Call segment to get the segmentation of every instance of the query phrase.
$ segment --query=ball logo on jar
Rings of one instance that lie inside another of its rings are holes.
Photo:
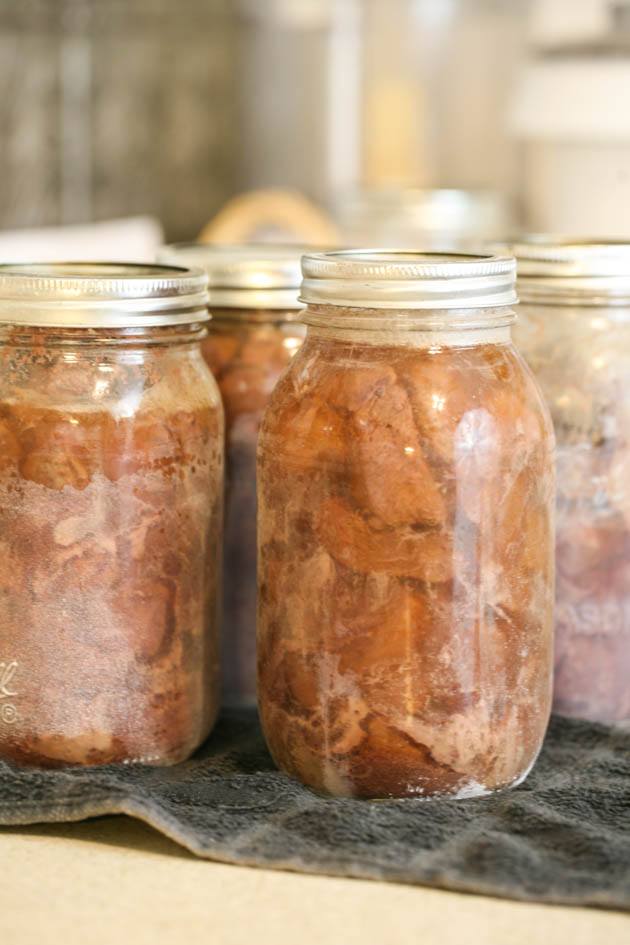
[[[556,620],[557,626],[565,628],[573,634],[584,636],[605,636],[630,635],[630,601],[611,600],[599,601],[588,600],[573,604],[559,604],[556,609]]]
[[[10,700],[18,694],[13,687],[13,681],[18,668],[18,662],[14,660],[6,662],[0,662],[0,722],[9,725],[14,724],[18,718],[17,710],[15,706]]]

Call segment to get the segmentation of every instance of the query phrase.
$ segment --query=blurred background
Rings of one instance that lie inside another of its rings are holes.
[[[507,238],[522,230],[628,237],[630,202],[630,0],[18,0],[0,0],[0,256],[6,259],[68,255],[150,258],[162,239],[266,239],[427,246],[468,245]]]

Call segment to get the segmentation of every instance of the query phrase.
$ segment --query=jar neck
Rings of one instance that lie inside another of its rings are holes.
[[[461,347],[479,344],[508,344],[511,340],[511,327],[515,320],[514,309],[505,307],[481,309],[433,310],[429,309],[407,310],[352,308],[327,305],[309,305],[303,314],[303,321],[308,325],[308,336],[335,339],[352,343],[430,348],[435,347]]]
[[[211,305],[209,310],[211,315],[210,328],[214,324],[218,324],[223,328],[236,322],[263,324],[281,324],[298,322],[302,321],[302,309],[276,309],[216,307]]]
[[[522,316],[532,317],[543,316],[550,320],[558,321],[562,320],[579,322],[586,325],[590,323],[595,327],[601,327],[622,324],[628,324],[630,320],[630,303],[624,306],[588,305],[532,302],[523,301],[521,307]]]
[[[0,324],[0,344],[21,347],[70,347],[74,346],[87,347],[91,346],[100,347],[142,348],[150,346],[168,346],[198,343],[207,336],[207,322],[197,322],[192,324],[139,328],[135,327],[125,328],[104,327],[100,328],[36,326]]]

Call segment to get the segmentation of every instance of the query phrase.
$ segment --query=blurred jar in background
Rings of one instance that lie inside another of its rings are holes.
[[[209,276],[209,302],[212,319],[207,338],[203,343],[203,353],[218,383],[224,403],[226,424],[226,506],[225,510],[222,654],[223,700],[228,704],[254,704],[256,700],[256,448],[262,414],[277,381],[303,340],[304,326],[298,323],[303,305],[297,300],[301,279],[299,246],[259,245],[226,246],[195,244],[184,244],[163,248],[160,255],[162,261],[203,267]]]
[[[379,251],[306,255],[303,260],[306,340],[274,391],[262,423],[259,450],[259,704],[265,736],[276,763],[314,789],[336,795],[375,797],[479,796],[521,782],[535,761],[546,729],[551,703],[553,572],[553,435],[550,419],[533,378],[511,343],[515,270],[514,259]]]
[[[543,238],[516,246],[519,263],[519,293],[522,303],[514,336],[545,392],[555,425],[557,441],[557,579],[555,683],[554,711],[609,723],[630,718],[630,244],[550,241]]]
[[[498,192],[487,191],[389,189],[364,190],[348,196],[337,205],[337,218],[346,244],[350,246],[372,245],[377,246],[391,245],[412,249],[420,245],[433,250],[469,250],[505,239],[505,234],[511,232],[513,224],[507,202]]]
[[[175,763],[187,757],[207,736],[219,707],[218,618],[223,492],[223,414],[218,389],[199,348],[207,315],[204,273],[163,267],[76,263],[0,267],[0,757],[27,764]]]

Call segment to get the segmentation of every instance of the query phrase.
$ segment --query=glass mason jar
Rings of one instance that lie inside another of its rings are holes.
[[[542,238],[515,248],[519,259],[519,291],[523,300],[516,336],[517,342],[537,377],[551,409],[557,440],[557,577],[554,712],[606,722],[630,720],[630,386],[630,244],[614,243],[545,242]]]
[[[302,342],[305,329],[298,321],[303,307],[298,298],[301,276],[300,265],[301,247],[260,244],[225,246],[207,244],[180,244],[162,249],[160,257],[163,261],[198,266],[206,270],[209,280],[209,301],[212,317],[203,347],[204,356],[218,383],[224,403],[226,426],[226,484],[222,640],[222,664],[223,702],[229,705],[256,705],[256,448],[263,411],[279,377]]]
[[[266,740],[278,765],[318,791],[364,797],[477,796],[520,783],[534,764],[547,726],[551,696],[553,571],[553,431],[539,389],[510,341],[515,265],[511,258],[360,251],[307,256],[303,259],[306,341],[272,395],[262,426],[259,447],[259,702]]]
[[[174,763],[188,756],[208,735],[218,708],[218,620],[223,471],[223,419],[219,393],[200,351],[207,315],[204,273],[160,267],[105,264],[0,266],[0,757],[26,764]]]

